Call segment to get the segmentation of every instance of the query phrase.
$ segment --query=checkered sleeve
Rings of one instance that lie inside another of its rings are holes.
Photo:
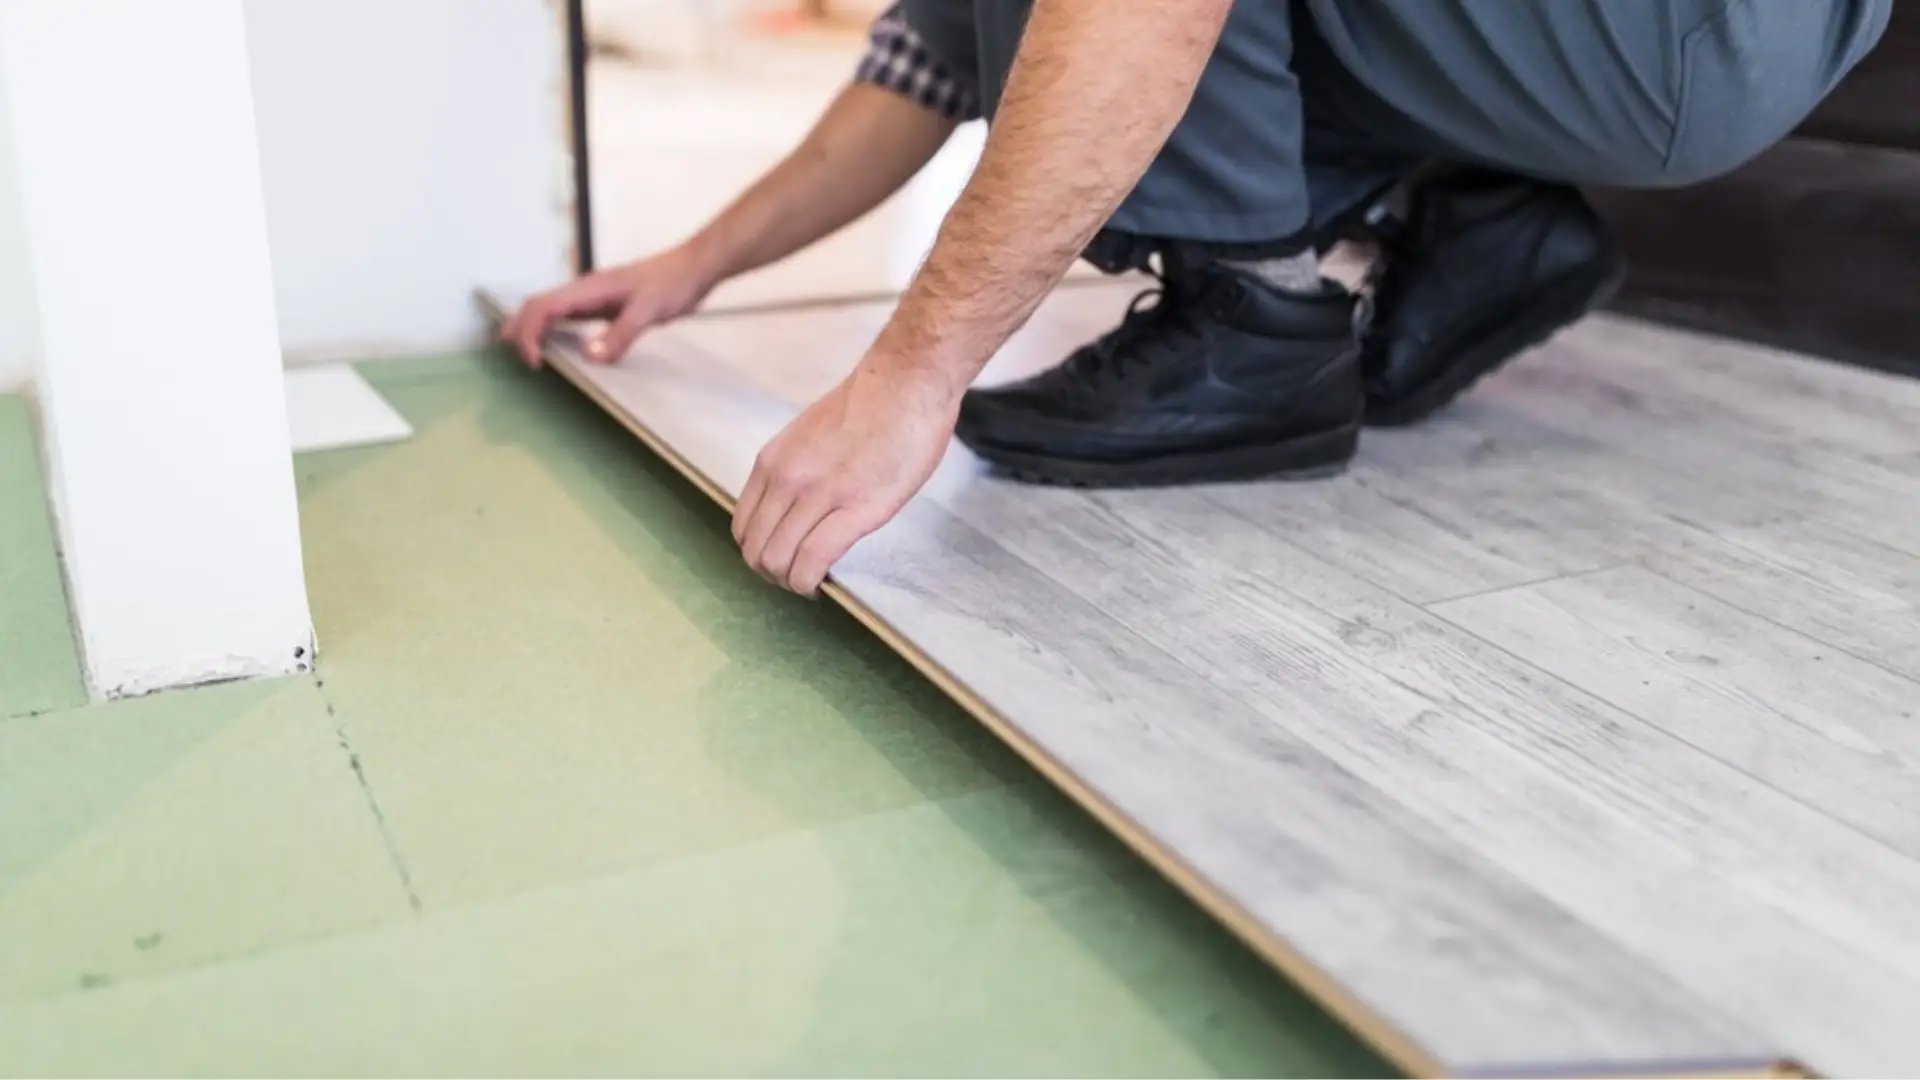
[[[976,82],[935,58],[920,35],[908,25],[897,2],[881,13],[870,26],[868,46],[855,71],[854,80],[898,93],[948,118],[964,122],[981,116]]]

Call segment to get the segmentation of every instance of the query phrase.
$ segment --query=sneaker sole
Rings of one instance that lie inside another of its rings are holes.
[[[1623,263],[1617,255],[1554,283],[1535,305],[1536,317],[1522,320],[1501,320],[1465,346],[1459,360],[1443,369],[1433,382],[1389,403],[1368,402],[1366,425],[1383,428],[1407,426],[1437,413],[1510,360],[1539,345],[1610,299],[1626,277]]]
[[[1085,488],[1153,487],[1260,480],[1300,481],[1331,478],[1343,474],[1356,453],[1362,425],[1355,423],[1332,431],[1269,444],[1251,445],[1123,462],[1107,462],[1059,458],[994,448],[971,448],[998,473],[1027,483]]]

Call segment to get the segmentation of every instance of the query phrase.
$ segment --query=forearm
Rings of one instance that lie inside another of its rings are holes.
[[[952,120],[887,90],[856,83],[841,91],[801,144],[687,243],[716,281],[770,264],[829,235],[873,210],[912,178],[939,151],[957,125]]]
[[[915,369],[957,394],[1033,311],[1145,172],[1183,114],[1227,17],[1232,0],[1180,0],[1151,4],[1115,4],[1108,0],[1038,0],[980,163],[941,229],[937,242],[871,355],[880,363]]]

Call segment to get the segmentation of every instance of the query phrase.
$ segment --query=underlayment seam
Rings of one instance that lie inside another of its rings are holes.
[[[389,857],[413,911],[418,914],[423,912],[423,903],[413,883],[410,872],[396,839],[369,781],[363,766],[347,732],[345,722],[325,688],[324,681],[316,676],[314,685],[334,726],[336,737],[373,817]]]

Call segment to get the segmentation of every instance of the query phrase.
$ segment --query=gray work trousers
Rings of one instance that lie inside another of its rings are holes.
[[[1577,184],[1655,188],[1693,183],[1730,171],[1788,135],[1879,40],[1894,0],[1237,0],[1185,116],[1140,182],[1107,223],[1109,231],[1257,252],[1295,248],[1354,172],[1438,159]],[[958,70],[976,72],[990,121],[1033,0],[904,0],[904,15],[935,55]]]

